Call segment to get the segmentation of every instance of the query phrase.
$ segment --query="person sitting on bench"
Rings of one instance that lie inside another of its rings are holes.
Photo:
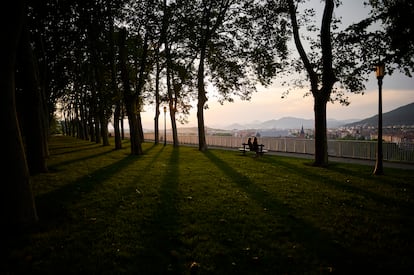
[[[255,151],[257,152],[259,149],[258,144],[257,137],[254,137],[254,140],[252,145],[252,149],[250,150]]]
[[[248,146],[250,151],[253,151],[253,144],[250,137],[248,139]]]

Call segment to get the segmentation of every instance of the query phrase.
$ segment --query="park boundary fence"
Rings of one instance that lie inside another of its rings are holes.
[[[376,154],[377,143],[373,141],[336,140],[328,140],[328,155],[334,157],[340,157],[371,160],[375,160]],[[259,137],[259,143],[262,143],[267,150],[277,152],[281,152],[307,154],[314,155],[314,139],[303,139],[283,137]],[[383,160],[402,162],[414,162],[414,143],[398,143],[383,142]],[[246,142],[245,138],[240,137],[207,135],[206,140],[208,146],[231,148],[237,148],[241,147],[243,142]],[[179,135],[178,139],[179,144],[198,145],[198,135]],[[154,141],[154,133],[145,133],[144,137],[146,141]],[[167,142],[172,142],[172,136],[167,134]]]

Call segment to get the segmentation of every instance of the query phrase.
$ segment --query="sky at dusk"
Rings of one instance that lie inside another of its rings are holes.
[[[208,94],[208,103],[209,109],[205,110],[205,125],[209,127],[224,127],[236,123],[249,123],[255,121],[264,121],[273,119],[277,119],[288,116],[309,119],[313,119],[313,96],[304,97],[305,90],[296,89],[292,90],[287,97],[282,98],[282,94],[287,89],[278,84],[284,80],[275,78],[273,85],[266,88],[258,87],[258,92],[253,94],[250,101],[243,101],[237,98],[233,103],[225,102],[223,106],[217,102],[217,98],[211,93]],[[366,90],[363,95],[356,95],[348,93],[350,105],[344,107],[338,103],[328,103],[327,108],[327,118],[340,120],[349,119],[363,119],[378,114],[378,89],[377,80],[373,71],[371,78],[366,85]],[[391,75],[385,75],[383,82],[383,112],[387,112],[404,105],[414,102],[414,79],[405,76],[396,72]],[[368,12],[363,6],[362,1],[343,1],[344,4],[336,10],[336,14],[340,15],[345,26],[367,16]],[[141,112],[143,124],[144,129],[153,129],[154,121],[154,107],[150,106],[145,106],[145,112]],[[197,125],[196,108],[196,104],[190,112],[189,123],[184,125],[178,124],[178,127],[188,127]],[[311,0],[312,5],[318,12],[322,12],[323,7],[319,0]],[[164,113],[160,114],[160,129],[163,125]],[[169,115],[167,111],[167,126],[169,129]],[[297,51],[293,47],[291,51]]]

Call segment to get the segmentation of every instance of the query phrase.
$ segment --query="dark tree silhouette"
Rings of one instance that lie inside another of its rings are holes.
[[[24,40],[22,36],[26,11],[23,1],[9,1],[7,9],[2,9],[1,15],[3,28],[2,37],[2,49],[0,53],[0,64],[1,68],[0,81],[0,114],[2,128],[8,130],[2,135],[2,140],[5,144],[3,154],[4,161],[1,166],[3,179],[2,184],[2,191],[0,197],[0,217],[1,227],[8,233],[36,222],[38,218],[31,189],[31,182],[21,133],[16,108],[16,98],[15,80],[16,58],[19,43]],[[8,234],[2,233],[7,239]]]
[[[394,70],[398,70],[411,78],[414,71],[414,2],[409,0],[396,0],[392,1],[378,0],[369,0],[372,9],[369,16],[357,23],[350,26],[343,35],[342,41],[352,44],[352,46],[358,48],[356,57],[364,62],[360,64],[361,70],[368,72],[372,71],[372,66],[380,61],[386,64],[386,68],[387,74],[392,74]]]

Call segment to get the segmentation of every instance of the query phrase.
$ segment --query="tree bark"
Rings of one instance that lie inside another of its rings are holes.
[[[80,112],[82,128],[83,133],[81,135],[83,140],[89,140],[90,132],[89,133],[88,116],[88,111],[86,107],[87,105],[87,97],[86,93],[82,93],[81,89],[80,91],[79,89],[80,103]]]
[[[121,110],[120,103],[119,100],[116,104],[114,112],[114,127],[115,145],[115,149],[117,150],[122,149],[122,144],[121,137],[120,126]]]
[[[113,94],[115,98],[115,105],[113,117],[114,136],[115,144],[115,149],[117,150],[122,149],[122,144],[121,137],[120,128],[119,124],[121,115],[121,104],[122,104],[120,92],[117,86],[117,78],[115,50],[114,34],[115,36],[114,25],[113,12],[111,6],[110,1],[108,0],[106,4],[109,11],[108,13],[109,19],[109,35],[108,33],[109,46],[111,81],[111,89]]]
[[[178,135],[176,119],[176,113],[175,108],[173,105],[169,104],[169,109],[170,115],[171,125],[173,140],[173,145],[174,147],[178,147],[179,145]]]
[[[166,50],[167,66],[166,75],[167,73],[167,88],[169,111],[170,116],[171,126],[173,141],[173,146],[177,148],[179,144],[178,140],[178,136],[176,120],[176,109],[177,95],[173,96],[174,78],[171,67],[172,63],[170,57],[168,44],[166,42],[165,46]]]
[[[120,32],[119,47],[119,56],[120,60],[121,76],[123,84],[124,92],[124,103],[126,108],[126,112],[128,117],[130,136],[131,154],[136,155],[142,155],[142,148],[139,133],[138,126],[138,122],[136,114],[137,110],[137,106],[136,102],[137,100],[136,96],[132,93],[130,85],[128,68],[127,65],[127,59],[126,36],[126,30],[122,28]]]
[[[327,102],[329,101],[333,86],[336,81],[335,74],[333,68],[332,43],[331,42],[331,25],[334,8],[334,0],[326,0],[321,26],[321,38],[322,60],[322,88],[316,92],[312,91],[314,97],[315,125],[315,157],[314,166],[327,166],[328,164],[327,126],[326,119],[327,119],[326,108]]]
[[[314,99],[314,106],[315,128],[315,153],[314,166],[318,166],[322,167],[328,165],[328,151],[327,136],[326,109],[327,101],[321,96],[315,96]]]
[[[28,166],[31,174],[43,173],[48,171],[46,160],[48,151],[47,146],[47,130],[43,127],[48,123],[44,123],[42,120],[48,118],[43,113],[44,106],[43,97],[41,94],[35,60],[31,46],[29,36],[29,31],[26,24],[24,24],[21,35],[19,46],[18,62],[21,70],[21,83],[23,92],[19,98],[21,102],[21,107],[18,111],[22,114],[20,124],[22,127],[24,136]]]
[[[142,122],[141,114],[139,110],[140,110],[140,106],[138,106],[137,109],[138,110],[137,113],[137,121],[139,137],[141,144],[144,140],[144,133],[143,129]]]
[[[159,46],[157,46],[156,53],[156,66],[155,87],[155,107],[154,126],[155,140],[155,144],[159,144],[160,135],[159,132],[159,123],[160,109],[159,111],[160,105],[160,99],[159,84],[161,68],[160,69],[159,50]]]
[[[101,133],[102,139],[102,145],[104,146],[108,146],[110,145],[109,141],[108,126],[108,121],[106,118],[105,114],[105,110],[101,109],[100,116]],[[102,105],[101,108],[104,108]]]
[[[321,26],[321,32],[322,68],[322,80],[319,84],[319,78],[302,45],[299,33],[299,28],[296,16],[296,8],[292,0],[288,2],[295,44],[308,76],[310,80],[311,90],[314,100],[315,130],[315,153],[314,166],[328,166],[327,126],[326,121],[326,105],[330,98],[331,92],[336,79],[334,71],[332,67],[333,62],[331,38],[331,33],[330,31],[333,11],[334,9],[334,0],[326,0]],[[318,87],[320,83],[321,88]]]
[[[0,114],[1,124],[7,131],[2,137],[4,144],[3,157],[6,161],[1,165],[2,183],[2,190],[0,193],[0,222],[1,228],[7,232],[13,232],[25,226],[35,223],[38,219],[32,192],[31,187],[31,182],[28,168],[21,134],[17,117],[15,95],[15,76],[16,54],[25,14],[24,1],[15,0],[17,1],[10,1],[7,9],[2,9],[3,13],[7,12],[7,14],[1,14],[3,31],[2,38],[2,50],[0,53],[0,65],[1,69],[0,80]],[[3,233],[1,235],[8,236]]]
[[[201,51],[199,64],[198,71],[198,77],[197,75],[198,80],[197,84],[198,88],[198,96],[197,111],[198,131],[199,147],[199,151],[205,151],[208,149],[206,141],[205,132],[204,117],[204,107],[207,100],[205,88],[204,77],[204,65],[205,53],[206,49],[204,45]]]

